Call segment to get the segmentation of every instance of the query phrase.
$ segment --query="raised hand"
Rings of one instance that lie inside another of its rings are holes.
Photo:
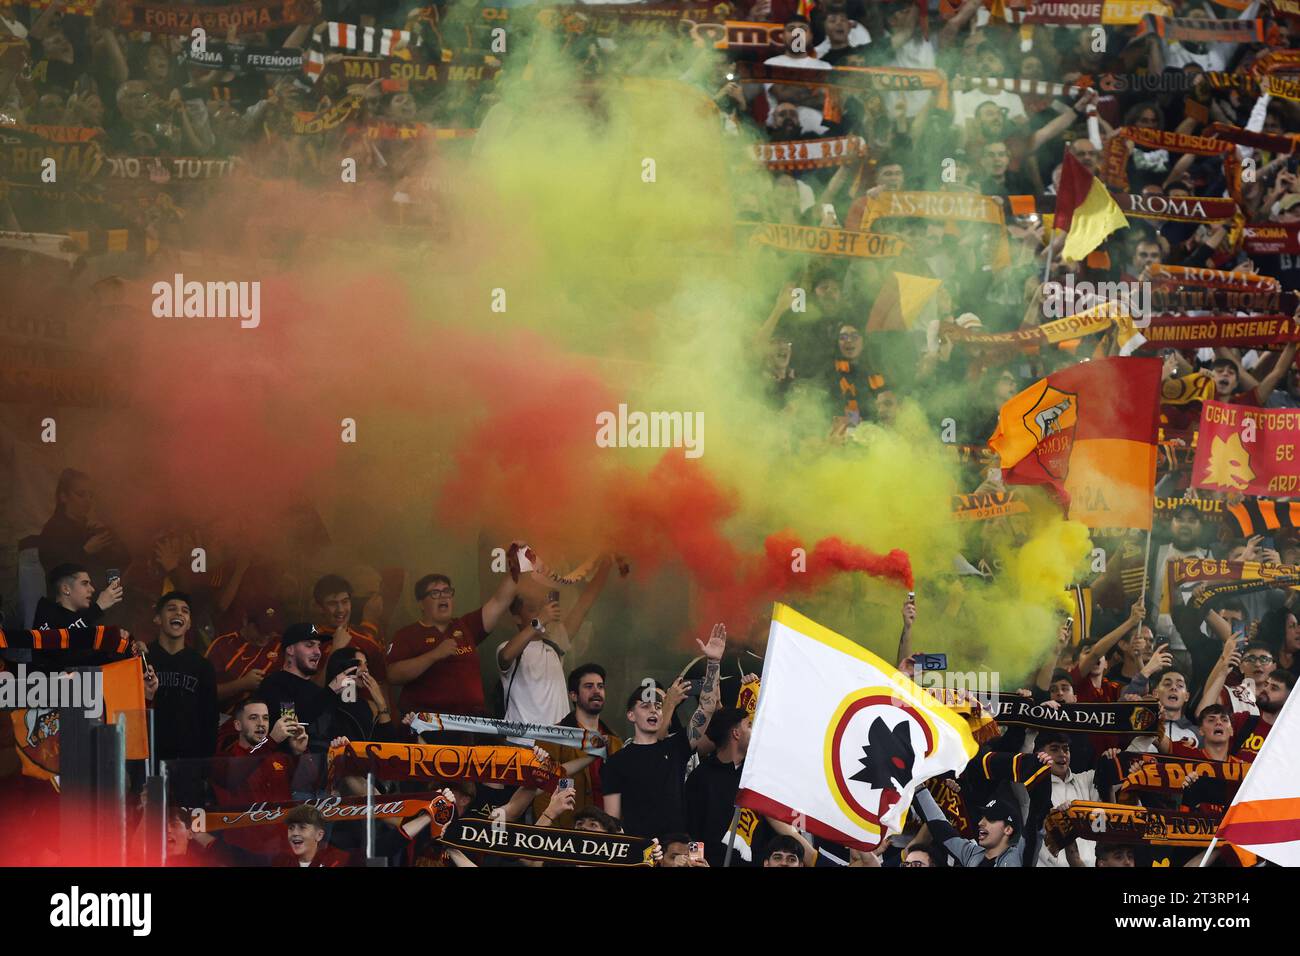
[[[724,624],[718,623],[713,626],[708,642],[706,643],[697,639],[696,642],[703,656],[709,661],[721,661],[726,648],[726,632]]]

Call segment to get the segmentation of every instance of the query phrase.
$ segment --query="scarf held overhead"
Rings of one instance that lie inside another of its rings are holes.
[[[330,747],[328,755],[330,780],[339,775],[364,775],[373,771],[378,779],[391,781],[464,779],[478,782],[506,784],[553,791],[558,781],[557,767],[549,759],[541,761],[532,750],[506,746],[473,746],[425,745],[379,742],[355,741]]]
[[[428,732],[455,731],[540,740],[565,746],[597,756],[604,757],[607,752],[607,741],[603,736],[580,727],[543,724],[469,716],[422,712],[416,714],[409,724],[412,731],[418,733]]]

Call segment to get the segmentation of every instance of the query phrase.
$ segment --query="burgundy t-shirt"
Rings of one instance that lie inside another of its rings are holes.
[[[444,629],[415,622],[398,631],[388,651],[388,665],[420,656],[447,641],[454,641],[458,647],[455,654],[431,665],[417,678],[402,688],[400,700],[400,712],[424,711],[481,716],[487,713],[477,647],[487,636],[480,608],[454,620]]]

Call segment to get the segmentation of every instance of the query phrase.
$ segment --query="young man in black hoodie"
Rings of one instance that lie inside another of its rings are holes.
[[[158,628],[158,637],[148,648],[146,675],[146,695],[155,714],[153,746],[159,760],[211,758],[215,752],[218,715],[215,674],[212,664],[196,651],[186,646],[186,638],[191,626],[190,597],[181,591],[172,591],[157,599],[153,621]]]
[[[104,613],[122,600],[123,592],[120,580],[114,578],[97,596],[88,571],[81,565],[66,564],[55,567],[48,576],[49,596],[39,599],[31,627],[38,630],[89,630],[97,626]],[[73,651],[33,652],[31,667],[36,670],[59,670],[63,668],[101,664],[113,658],[99,651]]]
[[[735,799],[752,729],[752,720],[743,708],[726,708],[715,712],[705,733],[715,748],[713,753],[703,757],[687,779],[685,790],[685,804],[687,827],[692,840],[703,842],[705,860],[713,867],[723,866],[726,854],[727,838],[735,808]],[[751,811],[743,810],[741,824],[738,828],[732,865],[749,865],[753,858],[752,847],[764,845],[772,833]],[[756,831],[761,827],[764,831],[760,836]]]

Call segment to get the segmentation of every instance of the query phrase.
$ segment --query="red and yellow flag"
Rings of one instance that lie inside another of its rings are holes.
[[[1128,220],[1103,183],[1093,175],[1067,149],[1061,170],[1053,226],[1068,233],[1061,254],[1065,260],[1081,261],[1095,250],[1110,234],[1129,225]]]
[[[1050,486],[1071,518],[1093,528],[1151,529],[1162,364],[1159,359],[1114,357],[1074,365],[1038,381],[1009,400],[1000,411],[998,427],[988,443],[1000,456],[1004,482],[1015,484],[1044,484]]]

